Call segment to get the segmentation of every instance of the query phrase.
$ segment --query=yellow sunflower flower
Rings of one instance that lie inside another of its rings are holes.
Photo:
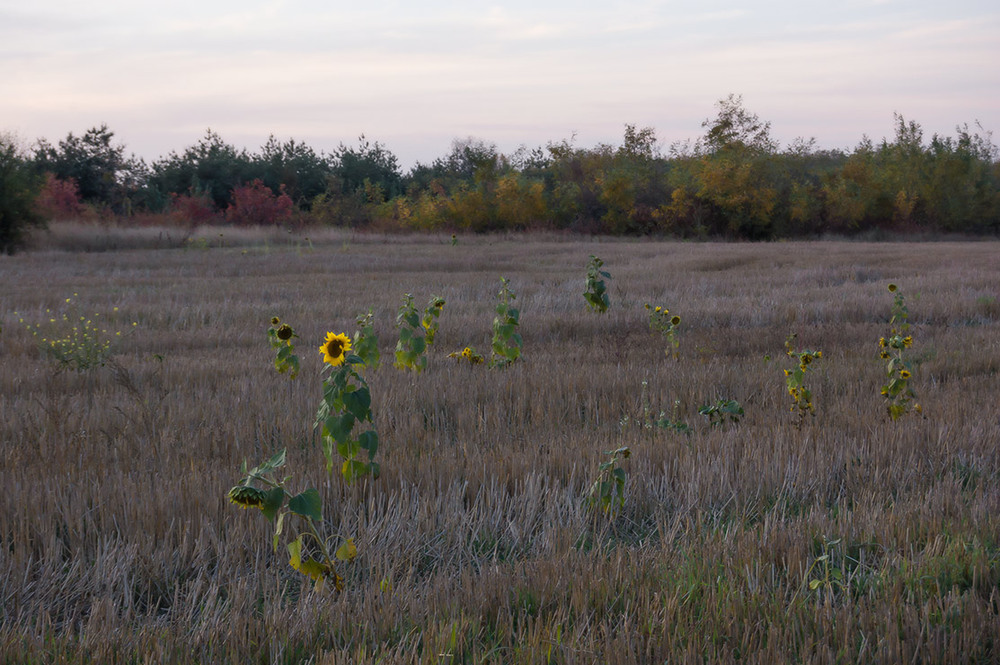
[[[680,317],[675,315],[671,319],[671,323],[673,326],[677,326],[681,322],[681,318]]]
[[[901,379],[908,379],[911,377],[911,373],[907,370],[903,369],[905,370],[901,370],[900,375]]]
[[[341,366],[346,358],[347,352],[351,350],[351,342],[347,335],[328,332],[325,341],[319,348],[319,352],[324,355],[323,361],[335,367]]]

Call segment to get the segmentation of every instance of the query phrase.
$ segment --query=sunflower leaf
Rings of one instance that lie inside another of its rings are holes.
[[[263,502],[260,509],[267,519],[273,520],[284,503],[285,495],[285,490],[280,487],[276,487],[264,493]]]
[[[303,492],[293,497],[289,500],[288,507],[290,511],[304,517],[310,518],[317,521],[322,520],[322,503],[317,490],[313,488],[309,488]]]

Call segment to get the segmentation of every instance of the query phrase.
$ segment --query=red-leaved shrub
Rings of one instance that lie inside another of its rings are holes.
[[[233,203],[226,209],[226,219],[234,225],[242,226],[259,225],[277,225],[291,221],[294,205],[290,197],[284,193],[284,184],[280,188],[281,193],[277,196],[259,179],[255,179],[251,183],[232,189]]]
[[[206,194],[195,195],[185,194],[172,194],[171,198],[170,215],[174,222],[184,226],[195,227],[201,225],[210,224],[217,220],[219,214],[211,198]]]
[[[46,220],[74,220],[85,216],[85,207],[80,198],[77,184],[73,179],[61,180],[51,173],[45,173],[45,182],[35,200],[34,206],[36,211]]]

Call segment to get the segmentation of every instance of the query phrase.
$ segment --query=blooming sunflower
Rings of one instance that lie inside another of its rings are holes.
[[[323,361],[335,367],[341,366],[346,358],[347,352],[351,350],[351,342],[347,335],[328,332],[325,341],[319,348],[319,352],[324,354]]]
[[[681,318],[680,317],[675,315],[671,319],[671,323],[673,326],[677,326],[681,322]]]
[[[907,370],[906,371],[905,369],[900,371],[900,377],[903,379],[908,379],[911,377],[911,373]]]
[[[278,326],[280,323],[280,318],[276,316],[271,318],[271,325],[274,326]]]

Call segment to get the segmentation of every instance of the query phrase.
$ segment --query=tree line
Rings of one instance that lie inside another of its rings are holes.
[[[56,218],[115,219],[130,223],[318,224],[384,230],[490,231],[540,229],[606,234],[654,234],[678,237],[717,237],[758,240],[885,230],[993,234],[1000,231],[1000,160],[990,132],[963,124],[954,135],[925,137],[919,124],[895,115],[894,136],[875,143],[865,136],[852,151],[817,149],[815,141],[798,139],[784,148],[772,137],[770,124],[745,108],[740,97],[732,95],[716,103],[716,116],[703,121],[703,136],[661,149],[654,129],[626,125],[621,144],[582,148],[571,139],[503,155],[494,144],[472,138],[454,141],[449,154],[403,172],[395,155],[384,145],[361,136],[356,145],[340,145],[329,155],[298,141],[270,139],[256,152],[238,149],[210,130],[196,144],[149,163],[128,155],[105,124],[54,144],[42,139],[29,149],[19,148],[12,139],[0,137],[0,244],[3,249],[15,246],[22,226]]]

